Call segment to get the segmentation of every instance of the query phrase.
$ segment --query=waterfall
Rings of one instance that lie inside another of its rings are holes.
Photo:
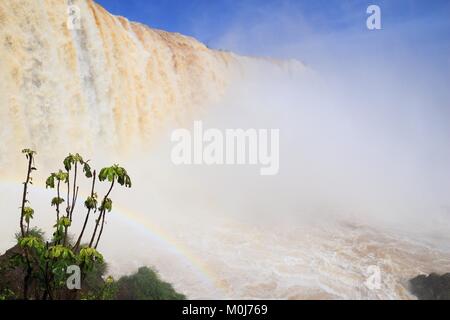
[[[380,96],[372,96],[377,73],[371,70],[368,84],[343,72],[328,78],[296,60],[281,61],[240,56],[230,52],[212,50],[193,38],[152,28],[111,14],[91,0],[0,0],[0,181],[1,235],[13,235],[17,225],[17,210],[25,165],[21,148],[37,149],[37,173],[31,201],[36,209],[36,220],[49,228],[49,191],[43,188],[45,175],[60,168],[62,158],[70,152],[79,152],[97,168],[117,162],[126,167],[133,180],[133,189],[113,195],[114,207],[102,249],[115,275],[129,272],[143,264],[156,266],[163,276],[191,298],[413,298],[407,291],[406,280],[420,273],[433,271],[444,272],[450,267],[449,228],[449,180],[448,126],[442,128],[446,113],[438,108],[420,105],[430,96],[396,87],[398,81],[386,81]],[[247,167],[174,166],[170,161],[170,141],[167,132],[176,127],[190,128],[195,120],[204,120],[207,128],[280,128],[280,174],[263,178]],[[382,272],[383,282],[380,290],[371,290],[363,285],[374,265]],[[69,28],[70,6],[76,6],[79,17],[79,27]],[[439,123],[422,121],[429,109],[436,113]],[[5,250],[13,239],[0,237],[0,250]]]
[[[45,154],[57,149],[63,154],[74,149],[90,154],[99,149],[120,152],[150,144],[167,123],[182,123],[223,94],[230,80],[232,70],[238,68],[237,58],[230,54],[211,50],[193,38],[153,29],[110,14],[91,0],[47,1],[6,0],[0,3],[0,77],[2,85],[0,89],[0,117],[2,125],[0,129],[0,169],[15,163],[14,155],[21,147],[30,146]],[[67,22],[71,13],[67,10],[71,5],[79,8],[80,28],[69,28]]]

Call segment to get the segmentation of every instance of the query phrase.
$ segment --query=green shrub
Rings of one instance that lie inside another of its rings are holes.
[[[168,283],[161,280],[155,271],[147,267],[140,267],[137,273],[129,276],[122,276],[117,282],[117,294],[116,298],[119,300],[183,300],[187,298],[183,295],[175,291],[171,284]]]

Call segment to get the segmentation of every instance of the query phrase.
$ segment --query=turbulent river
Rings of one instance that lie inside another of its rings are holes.
[[[21,185],[26,164],[19,150],[29,147],[37,150],[35,183],[30,190],[31,202],[36,211],[34,223],[50,234],[54,214],[48,200],[55,195],[44,189],[46,174],[60,169],[62,157],[69,152],[79,152],[96,167],[118,163],[126,167],[134,183],[130,190],[113,190],[114,208],[108,219],[101,250],[109,263],[109,272],[115,276],[135,271],[141,265],[153,265],[163,277],[190,298],[385,299],[414,299],[408,291],[408,279],[422,273],[450,272],[450,176],[448,148],[449,134],[436,120],[429,124],[424,116],[433,106],[420,109],[414,92],[392,91],[388,82],[381,98],[368,100],[372,93],[359,79],[349,80],[345,74],[330,77],[295,60],[280,61],[239,56],[228,52],[211,50],[193,38],[158,30],[114,16],[90,0],[59,1],[1,0],[0,6],[0,253],[11,247],[18,227]],[[175,166],[170,159],[170,129],[182,127],[191,128],[194,120],[203,120],[208,127],[221,129],[230,128],[280,129],[280,173],[272,177],[259,176],[259,168],[252,166]],[[67,25],[67,5],[78,5],[81,13],[81,28],[72,30]],[[86,195],[89,185],[83,181],[80,193]],[[85,214],[79,204],[77,216]]]

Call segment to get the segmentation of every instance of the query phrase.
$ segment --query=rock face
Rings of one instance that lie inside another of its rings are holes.
[[[178,34],[161,31],[111,15],[92,0],[1,0],[0,5],[0,139],[0,165],[6,166],[11,154],[17,153],[17,147],[28,146],[38,149],[43,155],[54,146],[83,152],[101,147],[123,150],[133,145],[140,146],[150,141],[163,124],[169,121],[176,123],[209,104],[223,93],[229,81],[230,73],[234,66],[239,65],[237,55],[211,50],[195,39]],[[67,23],[79,15],[79,23]]]
[[[427,276],[425,275],[420,275],[410,280],[411,292],[415,295],[422,300],[450,300],[450,273],[440,275],[433,273]]]
[[[8,289],[15,293],[23,293],[23,283],[25,274],[22,270],[13,266],[12,261],[13,258],[22,254],[22,252],[18,246],[14,246],[14,247],[8,250],[2,255],[0,255],[0,295],[4,290]],[[34,291],[34,283],[30,286],[32,287],[31,291]],[[22,298],[20,295],[14,298]]]

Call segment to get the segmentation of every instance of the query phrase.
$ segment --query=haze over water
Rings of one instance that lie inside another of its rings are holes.
[[[96,168],[116,162],[126,167],[134,182],[133,189],[114,194],[115,204],[101,248],[115,275],[133,271],[143,264],[155,266],[162,276],[191,298],[321,298],[325,299],[414,298],[407,291],[407,280],[421,273],[448,272],[450,265],[450,215],[449,94],[444,91],[449,79],[445,72],[434,72],[434,63],[397,49],[395,57],[380,63],[373,48],[388,50],[389,41],[380,41],[371,34],[372,44],[348,55],[343,36],[333,56],[326,41],[313,50],[314,46],[289,47],[273,42],[279,56],[301,57],[301,49],[309,50],[305,55],[308,65],[294,59],[282,60],[243,57],[232,53],[211,50],[194,39],[153,29],[112,16],[92,1],[72,1],[82,9],[82,30],[67,30],[66,25],[66,6],[59,1],[38,2],[3,0],[0,4],[0,98],[0,202],[3,206],[0,246],[2,252],[13,245],[20,202],[20,189],[25,167],[20,150],[26,147],[36,148],[38,173],[31,194],[38,223],[51,228],[50,192],[43,190],[45,175],[61,167],[60,159],[68,152],[81,152]],[[202,120],[208,128],[280,128],[280,173],[272,177],[261,177],[256,166],[174,166],[170,159],[172,129],[182,127],[191,128],[194,120]],[[381,272],[381,288],[371,290],[364,284],[370,275],[369,266],[377,266]],[[216,42],[243,52],[243,40],[230,34]],[[271,39],[269,25],[262,24],[258,30]]]

